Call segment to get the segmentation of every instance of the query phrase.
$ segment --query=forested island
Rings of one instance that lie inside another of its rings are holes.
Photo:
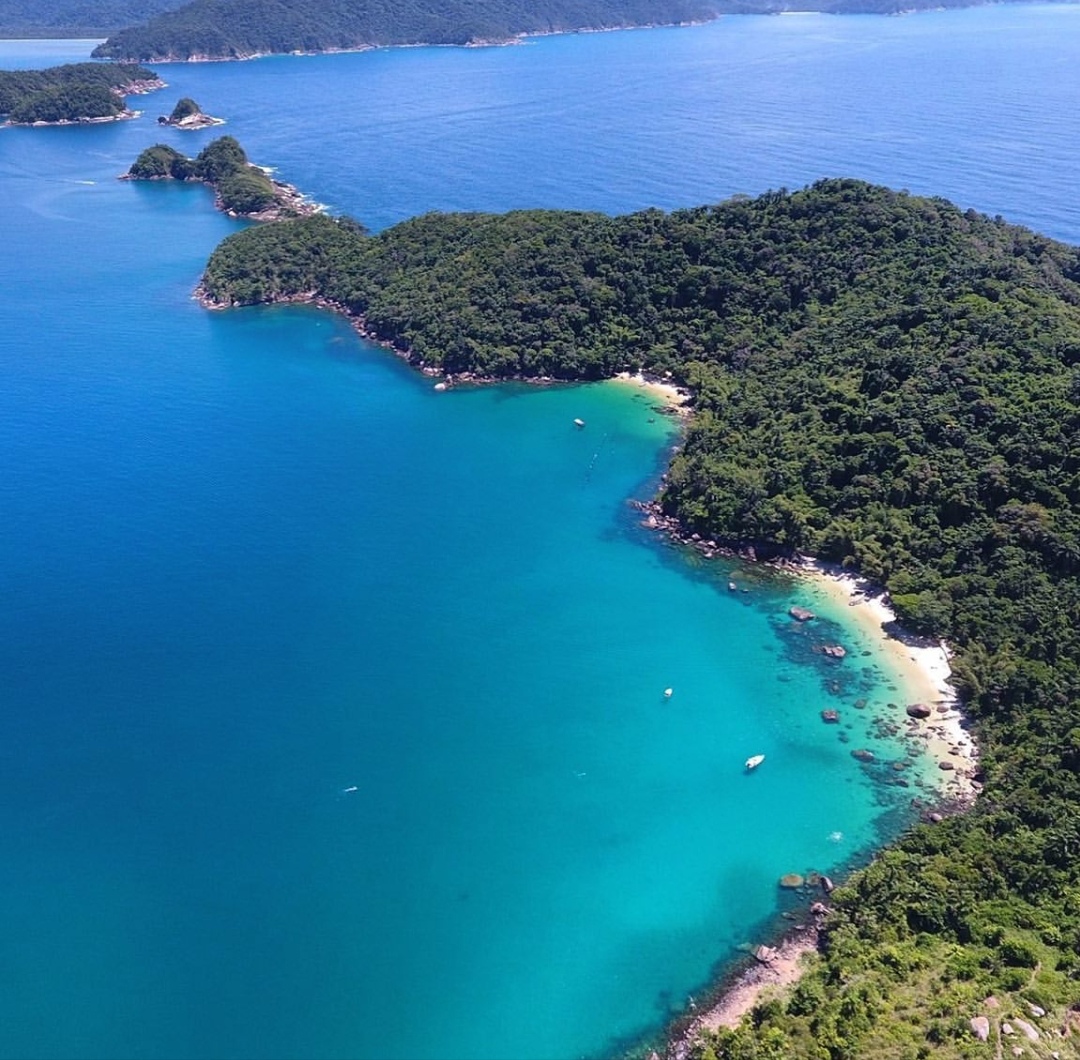
[[[398,45],[457,45],[503,43],[525,35],[699,22],[725,14],[772,14],[791,11],[815,11],[833,13],[886,13],[975,4],[981,0],[576,0],[572,4],[554,0],[447,0],[421,4],[403,0],[375,0],[360,5],[343,0],[317,0],[301,5],[279,0],[195,0],[117,33],[93,51],[94,57],[145,61],[248,58],[264,54],[326,52]]]
[[[759,1005],[741,1028],[696,1042],[690,1053],[701,1060],[990,1056],[982,1031],[1009,1025],[1032,1056],[1077,1055],[1063,1035],[1080,1035],[1080,575],[1080,253],[1078,249],[948,203],[847,180],[827,180],[793,193],[781,191],[673,213],[650,210],[621,217],[556,211],[422,215],[371,237],[354,221],[320,216],[247,230],[225,239],[210,259],[199,291],[209,306],[318,300],[352,316],[365,333],[429,369],[488,378],[596,379],[639,369],[667,376],[692,393],[692,414],[657,503],[687,531],[760,555],[810,554],[851,567],[886,587],[904,624],[950,643],[954,683],[978,732],[984,793],[972,810],[923,822],[831,894],[815,962],[788,998]]]
[[[117,58],[138,55],[177,59],[233,59],[273,53],[341,51],[392,45],[503,42],[525,33],[544,33],[698,21],[713,17],[707,0],[578,0],[570,5],[554,0],[521,0],[439,0],[432,4],[412,4],[404,0],[386,0],[360,5],[341,0],[324,0],[299,6],[279,0],[195,0],[180,9],[160,15],[145,25],[124,30],[93,50],[94,57]]]
[[[185,0],[3,0],[0,4],[0,38],[97,38],[106,37],[124,28],[144,22],[164,11],[182,6]]]
[[[212,141],[194,158],[189,158],[167,144],[157,144],[143,150],[122,179],[139,180],[175,180],[205,183],[214,189],[216,206],[234,216],[262,220],[276,220],[309,216],[317,213],[318,207],[308,202],[293,186],[272,180],[264,170],[249,162],[245,151],[232,136],[223,136]]]
[[[134,115],[126,108],[124,96],[165,87],[155,72],[144,67],[130,64],[77,63],[38,70],[0,71],[0,116],[13,124],[62,124],[89,121],[113,120]]]

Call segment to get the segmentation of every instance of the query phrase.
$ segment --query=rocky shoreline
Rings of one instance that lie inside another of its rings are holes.
[[[976,747],[965,732],[965,721],[947,684],[948,654],[943,645],[916,646],[897,629],[884,592],[851,575],[765,542],[727,540],[687,530],[675,517],[665,513],[658,499],[630,502],[642,515],[639,525],[699,554],[704,559],[725,558],[766,565],[796,577],[828,579],[854,604],[872,604],[865,610],[879,620],[877,634],[885,640],[895,639],[907,650],[934,650],[944,662],[944,677],[913,654],[910,661],[927,669],[928,686],[937,691],[936,710],[917,702],[906,709],[907,736],[938,741],[939,765],[949,778],[931,798],[914,797],[911,802],[924,822],[935,823],[969,809],[978,793]],[[735,1028],[765,996],[791,987],[799,980],[807,959],[817,952],[820,936],[830,911],[825,902],[835,883],[826,876],[815,874],[816,879],[798,881],[797,890],[808,904],[801,912],[786,911],[780,916],[791,921],[748,951],[747,956],[714,983],[704,1006],[691,999],[689,1011],[673,1021],[667,1029],[664,1060],[685,1060],[701,1034],[723,1027]],[[447,375],[416,357],[408,348],[382,338],[371,329],[363,315],[353,313],[345,306],[312,293],[273,300],[277,304],[306,304],[342,313],[361,337],[391,351],[427,376],[441,377],[435,389],[445,390],[459,384],[477,385],[515,381],[507,378],[489,378],[467,373]],[[663,380],[621,373],[619,378],[657,387],[674,404],[665,410],[685,415],[682,403],[692,396]],[[195,293],[203,306],[212,310],[230,307],[209,297],[201,286]],[[813,611],[793,606],[792,619],[803,623],[815,618]],[[838,661],[847,654],[842,646],[834,645],[821,649]],[[864,764],[875,757],[868,751],[856,750],[851,753]],[[531,383],[554,383],[558,380],[533,378]],[[900,736],[898,721],[889,734]],[[737,591],[737,584],[729,581],[728,589]],[[661,1060],[655,1051],[650,1060]]]

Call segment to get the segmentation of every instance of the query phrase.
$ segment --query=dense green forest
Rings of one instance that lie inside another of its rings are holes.
[[[160,83],[155,73],[143,67],[125,64],[78,63],[40,70],[0,71],[0,115],[15,123],[74,121],[93,118],[114,117],[124,112],[124,94],[140,86],[150,86]]]
[[[165,11],[180,7],[186,0],[0,0],[0,38],[90,38],[105,37],[126,27],[142,23]]]
[[[137,180],[177,179],[206,183],[215,190],[218,208],[239,216],[266,215],[269,210],[275,220],[311,212],[297,192],[289,186],[276,184],[258,167],[250,163],[241,145],[232,136],[223,136],[212,141],[194,158],[189,158],[168,145],[158,144],[144,150],[128,170],[127,178]],[[186,111],[185,103],[195,104],[185,99],[177,107]]]
[[[324,0],[299,6],[280,0],[195,0],[179,10],[161,15],[145,26],[125,30],[95,50],[94,56],[114,58],[138,55],[183,58],[198,56],[234,58],[266,53],[307,52],[414,43],[459,44],[483,40],[505,40],[525,32],[540,32],[700,20],[710,16],[708,5],[698,0],[449,0],[366,0]]]
[[[359,317],[366,331],[424,365],[494,377],[601,378],[626,369],[667,373],[691,390],[693,413],[658,500],[689,531],[775,553],[806,552],[851,566],[886,586],[905,624],[951,642],[955,683],[978,730],[984,796],[965,814],[918,826],[832,895],[819,958],[789,999],[760,1005],[743,1027],[696,1046],[699,1060],[846,1060],[992,1056],[1003,1024],[1024,1019],[1040,1037],[1003,1039],[1032,1056],[1080,1056],[1080,592],[1080,251],[1026,230],[951,205],[849,180],[828,180],[792,194],[782,191],[669,214],[654,209],[622,217],[547,211],[418,217],[371,237],[352,221],[319,217],[237,233],[215,250],[204,275],[203,298],[223,306],[318,296]],[[987,1015],[993,1041],[979,1042],[969,1021]]]
[[[506,41],[518,35],[700,21],[722,14],[774,13],[792,10],[840,13],[889,13],[947,6],[968,6],[981,0],[359,0],[317,0],[301,5],[282,0],[195,0],[116,34],[93,52],[96,57],[144,61],[200,57],[230,59],[270,53],[315,52],[404,44],[456,44]]]

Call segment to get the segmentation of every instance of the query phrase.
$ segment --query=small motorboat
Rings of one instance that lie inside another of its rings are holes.
[[[573,421],[574,426],[580,429],[584,428],[586,425],[584,420],[576,417]]]
[[[765,754],[757,754],[747,759],[745,763],[745,768],[747,771],[751,771],[755,769],[765,760]]]
[[[673,694],[673,688],[668,687],[664,690],[663,694],[664,698],[670,698]]]

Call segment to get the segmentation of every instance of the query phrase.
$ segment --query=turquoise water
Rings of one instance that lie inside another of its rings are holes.
[[[867,732],[901,689],[839,612],[820,635],[853,649],[842,664],[827,664],[784,612],[801,594],[761,576],[705,570],[643,532],[627,499],[651,495],[676,434],[643,391],[617,385],[461,390],[443,394],[330,315],[298,308],[206,314],[189,297],[204,260],[234,223],[214,213],[204,189],[116,182],[140,148],[164,138],[192,154],[213,135],[159,131],[152,119],[185,93],[224,117],[255,159],[375,227],[432,207],[492,209],[537,204],[613,210],[688,203],[843,172],[938,193],[1080,240],[1070,166],[1080,112],[1061,63],[1080,44],[1080,8],[998,8],[897,19],[728,19],[709,27],[546,39],[514,49],[428,49],[163,69],[171,88],[142,100],[143,120],[89,128],[0,131],[2,527],[0,893],[4,915],[0,1055],[14,1057],[348,1057],[561,1058],[603,1054],[658,1027],[777,912],[777,876],[859,859],[901,825],[911,794],[851,760],[851,746],[872,746],[886,762],[904,752]],[[0,44],[0,66],[42,65],[85,56],[90,45]],[[821,725],[824,706],[839,706],[847,729]],[[748,777],[741,762],[758,751],[767,763]]]

